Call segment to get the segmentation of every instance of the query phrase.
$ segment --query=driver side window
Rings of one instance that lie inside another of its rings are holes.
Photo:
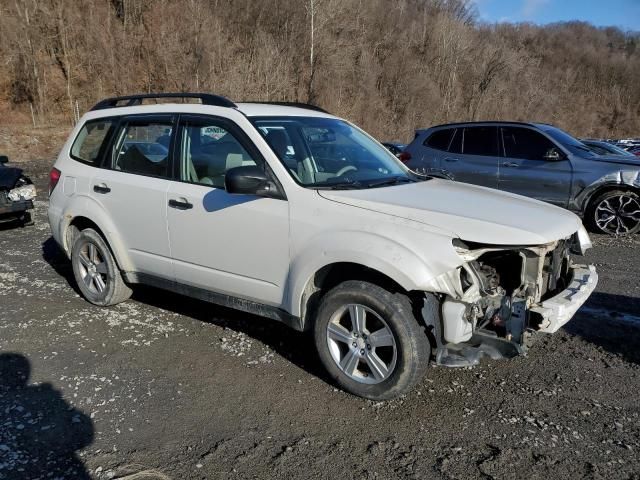
[[[247,151],[233,133],[224,125],[215,121],[201,121],[186,121],[180,125],[180,179],[186,182],[225,189],[225,174],[231,168],[243,166],[254,166],[258,163]]]
[[[528,128],[510,127],[503,127],[501,130],[505,157],[530,160],[544,160],[545,155],[552,149],[557,149],[556,145],[540,133]]]

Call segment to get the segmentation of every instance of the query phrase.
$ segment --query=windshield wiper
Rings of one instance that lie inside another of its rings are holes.
[[[324,182],[309,184],[308,187],[319,189],[337,190],[344,189],[362,189],[365,185],[358,181],[352,179],[346,178],[339,182]]]
[[[396,176],[398,177],[384,178],[385,179],[371,181],[366,183],[366,188],[373,188],[383,186],[395,185],[403,183],[413,183],[417,181],[408,177],[404,177]]]

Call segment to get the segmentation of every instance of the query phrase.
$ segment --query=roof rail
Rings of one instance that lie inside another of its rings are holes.
[[[193,98],[200,99],[203,105],[208,105],[232,108],[236,108],[236,104],[225,97],[213,94],[203,93],[151,93],[149,94],[141,94],[108,98],[97,103],[91,110],[98,110],[126,106],[132,106],[141,105],[144,99],[180,98]],[[123,102],[127,102],[124,105],[118,105]]]
[[[285,106],[295,107],[310,110],[316,111],[329,114],[330,113],[318,106],[311,104],[299,102],[272,101],[243,101],[240,103],[261,104],[267,104]]]

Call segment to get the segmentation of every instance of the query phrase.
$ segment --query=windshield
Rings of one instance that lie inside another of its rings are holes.
[[[542,125],[541,129],[562,145],[573,153],[585,157],[585,156],[589,157],[598,156],[590,148],[566,132],[556,127],[548,125]]]
[[[604,142],[599,142],[597,145],[604,150],[608,151],[608,153],[627,156],[634,156],[633,154],[615,145]],[[595,146],[597,144],[592,143],[588,144],[591,146]]]
[[[252,121],[293,178],[301,185],[312,188],[370,188],[416,181],[419,179],[407,170],[395,156],[358,128],[342,120],[331,118],[307,117],[254,117]]]

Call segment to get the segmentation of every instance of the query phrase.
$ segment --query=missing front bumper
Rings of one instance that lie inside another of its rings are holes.
[[[464,341],[455,343],[447,342],[437,323],[434,330],[437,345],[436,354],[436,364],[452,367],[460,367],[477,365],[482,357],[486,356],[493,359],[510,358],[520,355],[525,354],[527,349],[525,344],[531,341],[535,330],[547,333],[554,333],[571,319],[577,311],[586,301],[597,286],[598,276],[594,266],[575,265],[570,268],[571,277],[568,286],[561,292],[553,297],[531,307],[528,312],[530,320],[533,315],[538,316],[536,328],[526,326],[525,320],[527,316],[526,310],[517,316],[522,318],[521,327],[514,336],[513,328],[508,328],[508,338],[498,337],[495,332],[478,329],[473,332],[472,336]],[[464,321],[461,315],[457,317],[459,322]]]

